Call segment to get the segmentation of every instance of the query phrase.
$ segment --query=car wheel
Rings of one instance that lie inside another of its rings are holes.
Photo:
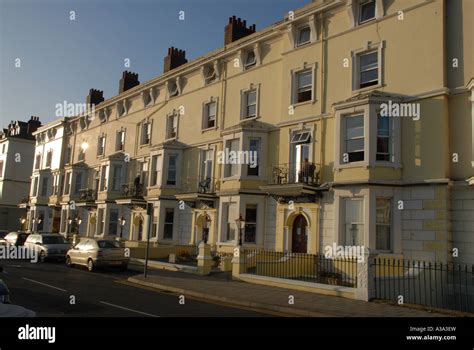
[[[68,267],[72,267],[73,266],[72,261],[69,255],[68,257],[67,255],[66,260],[66,264]]]
[[[87,267],[90,272],[93,272],[95,269],[95,267],[92,259],[89,259],[87,263]]]
[[[42,263],[44,263],[46,259],[46,256],[44,251],[41,251],[39,257],[39,261]]]

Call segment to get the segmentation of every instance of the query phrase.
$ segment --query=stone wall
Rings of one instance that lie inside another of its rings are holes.
[[[453,240],[453,248],[458,248],[458,257],[452,260],[458,262],[468,264],[474,264],[474,188],[465,186],[467,187],[453,187],[451,191],[451,211]]]

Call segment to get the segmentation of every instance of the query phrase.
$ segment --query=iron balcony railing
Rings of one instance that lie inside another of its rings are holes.
[[[79,191],[79,200],[88,202],[97,200],[97,191],[94,189],[82,189],[80,190]]]
[[[297,163],[287,163],[271,166],[271,175],[270,184],[276,184],[280,185],[301,183],[308,184],[319,184],[320,165],[312,162],[301,162]]]
[[[218,186],[218,181],[214,179],[210,178],[182,178],[180,188],[181,188],[181,192],[186,193],[193,193],[210,194],[214,193]]]
[[[131,182],[133,183],[127,183],[122,185],[122,189],[121,192],[122,196],[129,198],[142,198],[145,194],[145,186],[141,183]]]

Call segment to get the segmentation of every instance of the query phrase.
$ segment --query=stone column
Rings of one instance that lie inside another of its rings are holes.
[[[357,264],[357,285],[356,296],[355,294],[357,300],[369,301],[375,297],[375,292],[374,269],[373,265],[374,261],[374,254],[370,252],[368,248],[364,248],[363,253],[358,257]]]
[[[211,254],[211,246],[201,241],[198,247],[199,251],[199,255],[197,257],[198,266],[199,274],[202,275],[208,275],[210,274],[213,262]]]
[[[235,279],[239,279],[240,275],[245,273],[244,255],[244,251],[242,247],[238,246],[239,247],[234,248],[234,255],[232,261],[232,278]]]

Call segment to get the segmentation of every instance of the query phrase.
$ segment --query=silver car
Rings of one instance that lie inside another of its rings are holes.
[[[123,270],[127,269],[129,258],[125,256],[125,251],[117,241],[104,239],[95,239],[89,238],[84,240],[83,240],[67,252],[66,261],[67,266],[80,265],[87,266],[88,270],[92,271],[99,267],[117,267]]]
[[[32,250],[35,250],[38,255],[38,259],[40,262],[44,262],[48,259],[49,260],[53,259],[56,260],[64,260],[66,256],[67,251],[71,248],[71,244],[68,243],[64,238],[64,237],[58,234],[30,234],[24,244],[25,247]]]

